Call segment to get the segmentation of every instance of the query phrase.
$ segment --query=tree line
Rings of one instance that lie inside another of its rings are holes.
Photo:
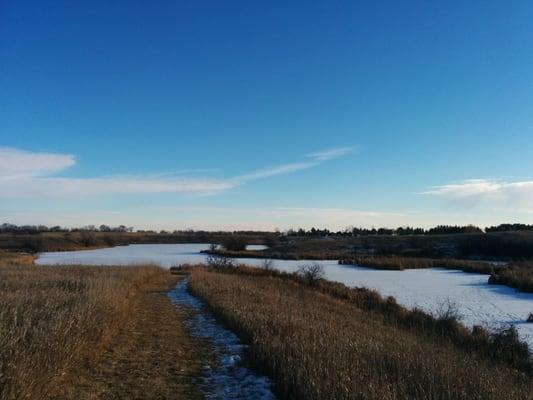
[[[500,225],[488,227],[484,229],[474,225],[439,225],[428,229],[417,227],[380,228],[373,228],[351,227],[341,231],[331,231],[327,229],[312,228],[307,230],[302,227],[296,230],[290,229],[286,232],[288,236],[324,237],[331,236],[366,236],[395,235],[399,236],[414,235],[432,235],[455,234],[464,234],[515,231],[533,231],[533,225],[519,224],[500,224]]]
[[[7,223],[3,223],[0,227],[0,233],[25,234],[33,234],[51,232],[133,232],[135,228],[122,225],[115,227],[108,226],[103,224],[98,227],[90,225],[74,228],[67,228],[59,226],[53,226],[49,227],[45,225],[18,225]]]
[[[317,237],[340,236],[369,236],[392,235],[402,236],[409,235],[431,235],[456,234],[483,233],[517,231],[533,231],[533,225],[517,223],[506,223],[501,225],[487,227],[483,229],[477,226],[471,225],[440,225],[427,229],[418,227],[376,228],[349,227],[341,231],[332,231],[328,229],[322,229],[313,227],[309,229],[300,228],[287,230],[283,235],[290,236]],[[45,225],[17,225],[9,223],[4,223],[0,225],[0,233],[23,234],[31,234],[51,232],[135,232],[134,227],[129,227],[122,225],[114,227],[103,224],[99,226],[90,225],[74,228],[67,228],[56,225],[49,227]],[[187,229],[189,230],[175,230],[172,232],[162,230],[158,232],[150,230],[136,230],[140,233],[181,234],[217,233],[222,234],[230,233],[237,234],[251,234],[266,233],[256,231],[210,232],[199,230]],[[277,229],[275,234],[282,235]]]

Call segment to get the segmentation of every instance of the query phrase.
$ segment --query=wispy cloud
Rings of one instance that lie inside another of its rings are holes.
[[[455,183],[432,187],[431,189],[423,193],[443,198],[456,205],[468,207],[480,206],[496,208],[501,208],[518,211],[533,212],[533,180],[508,182],[496,180],[480,179],[473,179]]]
[[[169,179],[138,176],[113,176],[98,178],[65,178],[59,177],[12,179],[2,181],[2,190],[0,197],[36,197],[40,196],[51,197],[80,197],[125,194],[169,193],[209,194],[231,189],[236,185],[231,182],[220,180],[167,178]]]
[[[75,161],[74,156],[66,154],[40,153],[29,152],[7,147],[0,147],[0,178],[15,178],[33,176],[39,176],[46,175],[63,170],[74,165]]]
[[[234,181],[243,182],[270,177],[274,176],[287,174],[315,167],[326,161],[336,159],[347,155],[353,152],[353,148],[347,147],[340,148],[335,148],[306,155],[307,161],[294,162],[262,169],[234,178]]]
[[[243,183],[247,181],[271,177],[273,176],[282,175],[299,171],[314,167],[318,164],[315,162],[301,162],[297,163],[293,163],[276,166],[258,170],[250,173],[233,178],[234,181]]]
[[[342,157],[347,155],[353,152],[355,150],[351,147],[342,147],[338,148],[335,148],[313,153],[308,154],[307,157],[314,159],[317,161],[325,161],[334,159]]]
[[[123,194],[164,193],[183,193],[207,195],[229,190],[252,180],[263,179],[279,175],[292,173],[314,167],[326,161],[343,156],[349,153],[348,148],[333,149],[308,155],[304,161],[285,164],[257,170],[234,178],[222,179],[216,179],[193,177],[176,177],[165,173],[147,176],[140,175],[130,176],[114,176],[87,178],[72,178],[54,176],[54,174],[65,170],[75,164],[75,156],[64,154],[38,153],[3,147],[0,151],[0,182],[1,186],[0,197],[16,198],[29,197],[79,197]]]

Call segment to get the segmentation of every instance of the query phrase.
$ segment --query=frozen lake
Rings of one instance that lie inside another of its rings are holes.
[[[488,275],[441,269],[424,269],[400,271],[391,271],[377,270],[355,266],[340,265],[333,260],[318,261],[324,268],[326,277],[331,280],[341,282],[349,286],[360,286],[375,289],[385,296],[394,296],[400,304],[410,307],[418,307],[428,312],[435,313],[450,304],[457,308],[462,317],[462,322],[469,326],[482,325],[492,330],[512,324],[516,327],[522,337],[533,350],[533,324],[524,322],[528,315],[533,312],[533,294],[523,293],[502,285],[487,285]],[[35,263],[43,265],[50,264],[115,265],[131,264],[154,263],[167,267],[184,263],[200,263],[205,261],[206,256],[199,252],[208,248],[209,244],[156,244],[152,245],[134,245],[92,250],[42,253]],[[274,260],[275,268],[290,272],[296,271],[300,265],[317,261],[293,260]],[[237,259],[238,262],[258,266],[262,264],[262,259]]]

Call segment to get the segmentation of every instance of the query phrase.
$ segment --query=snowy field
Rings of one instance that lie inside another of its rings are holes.
[[[514,324],[521,336],[533,350],[533,323],[525,323],[528,314],[533,312],[533,294],[522,293],[505,286],[487,284],[488,275],[441,269],[424,269],[400,271],[386,271],[346,265],[338,265],[336,261],[325,260],[318,263],[323,264],[327,279],[344,283],[349,286],[362,286],[375,289],[385,296],[394,296],[400,304],[410,307],[417,307],[432,313],[437,313],[450,305],[457,309],[465,325],[481,325],[493,330]],[[199,252],[208,248],[208,244],[164,244],[160,245],[135,245],[93,250],[42,253],[36,264],[122,265],[127,264],[154,263],[168,267],[184,263],[199,263],[205,261],[205,256]],[[299,266],[317,261],[293,260],[274,260],[274,266],[279,269],[290,272],[297,270]],[[237,259],[241,263],[260,266],[262,259]]]

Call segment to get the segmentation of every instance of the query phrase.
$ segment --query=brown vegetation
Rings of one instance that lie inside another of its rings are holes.
[[[163,244],[186,243],[221,243],[226,239],[235,235],[227,233],[215,232],[185,232],[167,233],[145,232],[114,232],[82,230],[70,231],[27,233],[0,233],[0,249],[22,251],[33,253],[47,251],[66,251],[134,244]],[[238,235],[239,238],[245,238],[248,244],[264,244],[265,234],[251,233],[246,235]]]
[[[0,268],[3,267],[19,265],[29,265],[33,263],[35,258],[35,255],[27,253],[21,252],[16,252],[6,251],[0,250]]]
[[[339,261],[340,264],[351,264],[378,269],[395,270],[413,269],[434,268],[441,268],[461,270],[465,272],[471,272],[489,274],[493,272],[495,267],[493,263],[482,261],[450,259],[439,259],[391,256],[373,256],[369,257],[362,257],[344,258]]]
[[[221,244],[224,249],[230,251],[242,251],[246,249],[247,244],[247,240],[246,238],[242,236],[232,235],[226,235],[228,236],[223,238]]]
[[[343,250],[332,250],[327,247],[307,251],[303,250],[293,249],[286,246],[271,249],[259,250],[228,250],[224,249],[208,250],[204,251],[205,253],[232,258],[264,258],[273,259],[296,260],[319,260],[330,259],[335,260],[346,256],[346,252]]]
[[[190,354],[191,341],[184,333],[180,320],[164,294],[155,294],[154,290],[163,290],[178,279],[159,267],[61,267],[9,266],[0,269],[0,399],[99,398],[183,398],[185,394],[195,395],[188,378],[197,371]]]
[[[492,273],[489,279],[489,284],[503,284],[517,289],[521,291],[533,293],[533,263],[515,263],[507,267],[502,268]]]
[[[392,298],[382,299],[377,293],[362,289],[350,289],[340,284],[319,280],[310,286],[298,275],[241,267],[219,271],[197,268],[191,269],[190,289],[206,301],[209,306],[229,327],[238,332],[251,346],[250,358],[252,362],[273,377],[282,398],[315,399],[505,399],[532,399],[531,365],[527,348],[520,345],[513,330],[492,337],[479,327],[472,331],[463,327],[448,313],[436,319],[417,311],[410,312],[397,305]]]

